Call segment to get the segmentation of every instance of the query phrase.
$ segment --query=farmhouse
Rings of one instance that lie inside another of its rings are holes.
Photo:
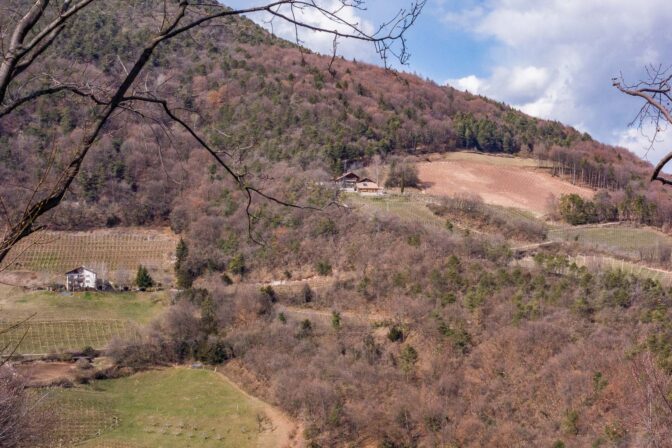
[[[370,178],[362,178],[356,183],[355,190],[361,194],[380,194],[381,190],[377,183],[373,182]]]
[[[73,291],[85,289],[95,289],[97,284],[97,274],[93,271],[83,266],[77,268],[66,273],[66,289],[69,291]]]
[[[360,177],[353,172],[348,172],[333,180],[338,185],[341,190],[355,192],[357,183],[360,181]]]

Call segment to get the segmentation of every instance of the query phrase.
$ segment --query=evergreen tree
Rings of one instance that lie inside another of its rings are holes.
[[[154,286],[154,282],[148,271],[144,266],[140,265],[137,272],[135,281],[136,285],[140,288],[148,288]]]
[[[181,237],[176,248],[176,257],[175,270],[177,287],[183,289],[187,289],[191,287],[193,282],[193,276],[191,271],[187,267],[185,263],[188,253],[188,247],[184,240]]]

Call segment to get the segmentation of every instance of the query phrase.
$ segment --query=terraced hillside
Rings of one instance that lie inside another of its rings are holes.
[[[0,346],[17,347],[16,354],[32,355],[81,350],[88,346],[102,350],[115,336],[133,340],[137,334],[138,325],[146,323],[161,312],[169,303],[168,293],[163,292],[145,293],[139,292],[115,293],[86,292],[73,294],[42,291],[25,292],[17,288],[2,286],[0,290]]]
[[[2,273],[2,278],[9,283],[20,283],[6,280],[17,276],[30,284],[51,281],[62,283],[64,273],[78,266],[86,266],[97,272],[99,278],[121,285],[129,285],[139,265],[146,266],[156,281],[168,285],[172,283],[173,267],[177,237],[168,229],[114,228],[116,229],[102,229],[83,232],[49,231],[36,233],[21,241],[12,251],[0,269],[10,272]]]

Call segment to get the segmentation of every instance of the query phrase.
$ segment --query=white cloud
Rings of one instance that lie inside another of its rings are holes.
[[[642,129],[631,127],[616,133],[615,140],[618,145],[626,148],[640,157],[655,164],[664,156],[672,150],[669,145],[672,140],[672,127],[664,127],[656,136],[652,146],[652,138],[654,138],[654,133],[655,127],[651,124],[644,126]]]
[[[376,29],[373,23],[359,15],[362,11],[352,7],[342,8],[341,0],[317,0],[316,4],[328,11],[338,11],[338,17],[344,21],[340,23],[335,22],[314,8],[306,7],[302,9],[294,8],[294,17],[299,22],[323,29],[338,31],[342,33],[355,34],[352,28],[345,23],[354,24],[365,33],[370,34],[374,33]],[[377,62],[379,59],[372,44],[364,41],[355,39],[339,38],[338,43],[337,54],[364,61]],[[271,22],[271,15],[267,13],[250,15],[251,19],[276,35],[289,41],[296,42],[297,28],[291,23],[276,16]],[[331,54],[333,50],[333,35],[328,33],[314,31],[298,27],[298,37],[301,45],[322,54]],[[291,18],[293,13],[287,5],[280,8],[279,12],[285,16]]]
[[[641,105],[638,101],[619,93],[611,86],[610,79],[622,71],[627,78],[636,79],[643,76],[643,66],[648,63],[672,64],[668,51],[672,43],[672,31],[668,25],[672,20],[672,8],[667,0],[641,0],[637,2],[629,0],[491,0],[479,5],[473,4],[461,10],[447,11],[446,20],[451,23],[461,23],[464,28],[478,37],[496,42],[491,51],[492,71],[485,77],[466,76],[452,82],[457,87],[476,86],[479,93],[507,102],[526,112],[540,117],[557,119],[576,126],[582,126],[598,137],[618,144],[627,133],[623,130]]]
[[[457,79],[452,80],[448,80],[447,83],[453,86],[458,89],[462,90],[467,91],[474,94],[480,94],[483,89],[483,80],[473,75],[470,75],[465,77]]]

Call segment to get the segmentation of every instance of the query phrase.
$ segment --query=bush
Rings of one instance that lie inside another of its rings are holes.
[[[242,275],[246,272],[246,268],[244,256],[242,254],[238,254],[232,257],[227,266],[228,270],[233,274]]]
[[[334,236],[338,234],[338,229],[336,224],[333,220],[328,218],[324,218],[317,223],[312,234],[315,236]]]
[[[342,322],[341,319],[341,315],[340,313],[336,311],[332,311],[332,317],[331,321],[333,329],[339,330],[341,327]]]
[[[90,346],[86,346],[81,352],[81,355],[87,358],[94,358],[98,356],[99,352]]]
[[[580,196],[576,194],[570,194],[568,195],[562,195],[559,204],[559,213],[564,220],[570,224],[575,225],[579,225],[597,221],[597,215],[594,203],[590,201],[586,201]]]
[[[332,267],[330,263],[326,261],[322,260],[318,261],[315,267],[318,274],[318,275],[323,276],[327,276],[332,274]]]
[[[312,290],[308,284],[307,283],[303,285],[301,295],[302,298],[304,303],[311,303],[314,297],[314,294]]]
[[[277,300],[277,296],[275,290],[269,285],[260,288],[260,292],[272,302],[270,303],[275,303]]]
[[[427,206],[435,215],[448,218],[457,217],[469,222],[462,224],[482,228],[486,231],[499,231],[504,237],[515,239],[522,239],[534,241],[543,241],[547,235],[547,230],[544,224],[531,219],[513,217],[497,209],[485,204],[480,196],[473,194],[457,194],[452,197],[442,199],[441,204],[428,204]],[[451,220],[446,220],[446,228],[451,231],[454,227]]]
[[[562,424],[562,428],[565,433],[573,435],[577,435],[579,431],[578,424],[579,419],[579,415],[577,411],[573,410],[568,410],[565,414]]]
[[[234,357],[233,347],[231,345],[220,338],[214,337],[210,337],[205,341],[199,354],[199,360],[212,365],[220,364]]]
[[[402,370],[407,374],[411,372],[414,368],[418,360],[418,354],[416,350],[411,345],[407,345],[401,350],[400,357],[400,365]]]
[[[393,325],[389,330],[387,336],[390,341],[395,342],[403,342],[404,338],[404,333],[402,329],[398,326],[397,325]]]
[[[229,275],[225,273],[222,273],[220,277],[221,280],[223,284],[228,286],[234,283],[233,282],[233,281]]]
[[[299,330],[299,331],[297,335],[298,338],[303,338],[307,337],[311,335],[313,330],[311,321],[309,319],[305,319],[300,323]]]

